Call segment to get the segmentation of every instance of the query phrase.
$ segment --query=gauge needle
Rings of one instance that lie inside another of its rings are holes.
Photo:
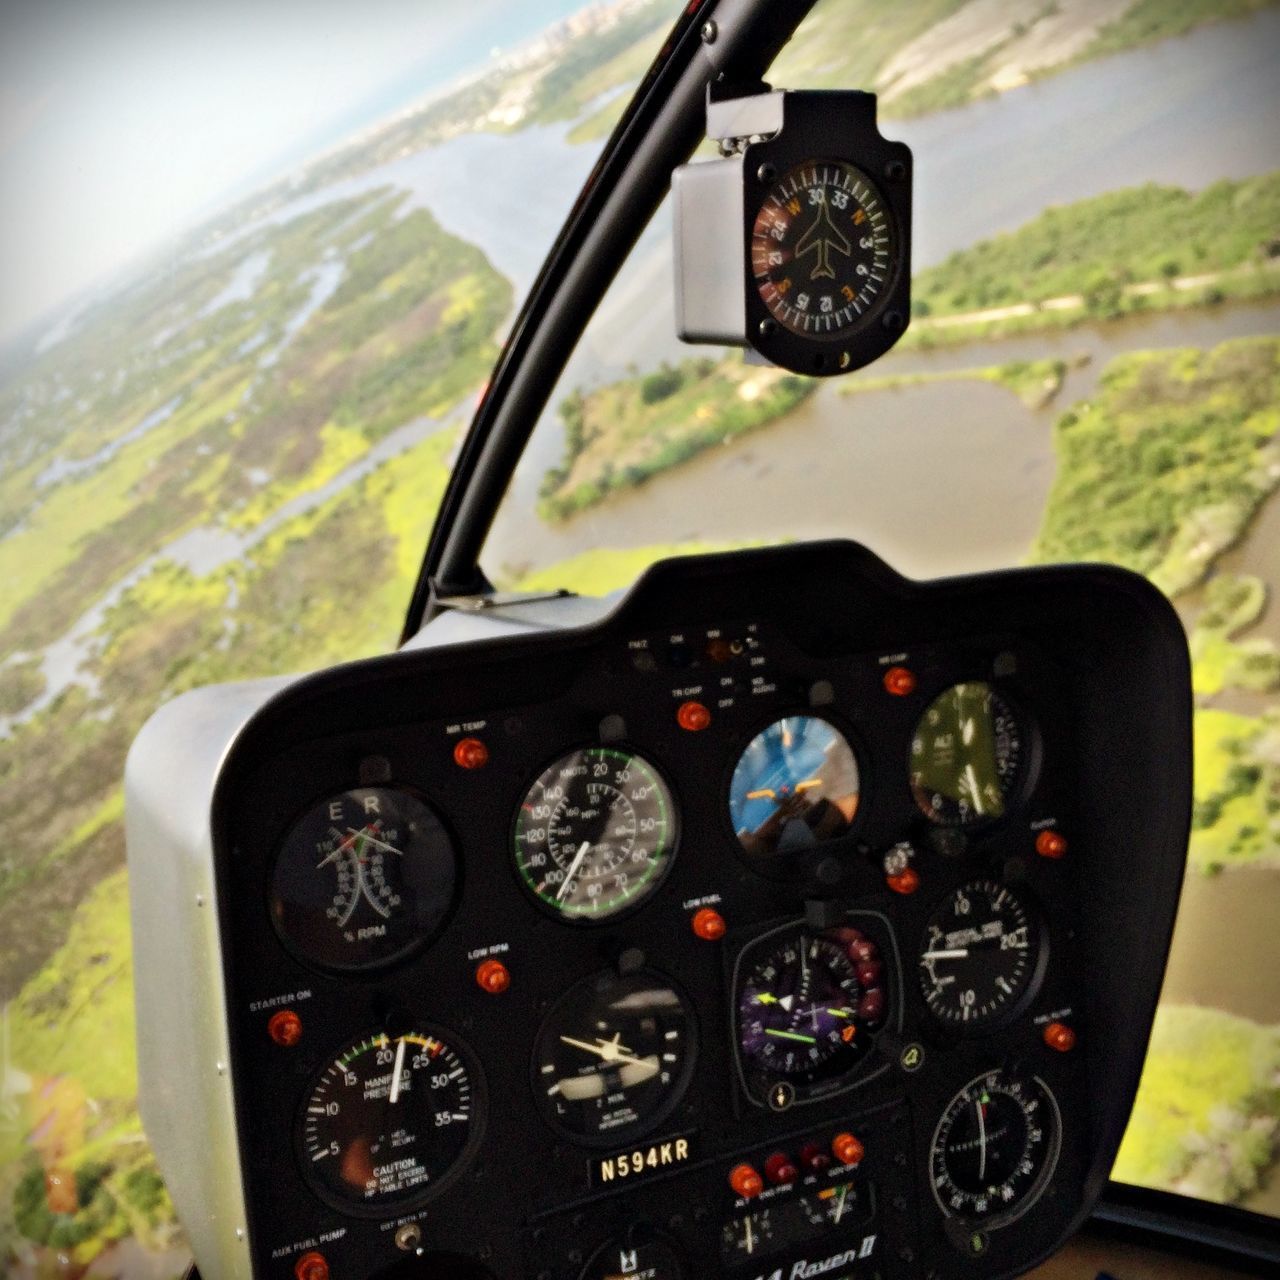
[[[746,1229],[746,1251],[749,1255],[754,1252],[755,1243],[752,1228],[751,1218],[748,1216],[745,1221]]]
[[[840,1189],[835,1207],[835,1211],[833,1219],[833,1225],[839,1225],[845,1208],[848,1189],[848,1185],[844,1184]]]
[[[940,960],[967,959],[970,953],[968,949],[945,949],[929,951],[922,954],[922,960]]]
[[[402,1036],[398,1042],[393,1068],[393,1076],[389,1100],[392,1105],[396,1104],[399,1098],[402,1073],[406,1050],[406,1039]]]
[[[642,1061],[629,1050],[619,1043],[619,1036],[610,1041],[598,1039],[594,1044],[561,1035],[561,1041],[569,1045],[597,1055],[607,1062],[628,1062],[632,1063]]]
[[[976,1104],[979,1128],[980,1148],[980,1157],[979,1178],[985,1180],[987,1152],[987,1138],[985,1126],[985,1106],[980,1102]]]
[[[965,775],[969,785],[972,802],[975,810],[980,814],[985,812],[973,764],[966,764]]]
[[[363,836],[367,843],[398,856],[403,856],[403,851],[387,843],[376,838],[373,833],[377,828],[377,823],[358,832],[351,828],[347,828],[352,837]]]
[[[343,833],[331,826],[331,834],[341,842],[317,865],[316,870],[320,869],[339,858],[350,849],[357,837],[356,833],[344,838]]]
[[[766,1028],[765,1034],[773,1037],[793,1040],[812,1045],[817,1043],[816,1038],[799,1033],[769,1028]]]
[[[558,901],[562,900],[568,891],[583,860],[591,846],[590,841],[584,841],[579,848],[567,872],[560,888],[556,896]]]

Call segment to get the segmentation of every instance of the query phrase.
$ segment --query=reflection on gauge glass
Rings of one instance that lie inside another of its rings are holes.
[[[978,880],[959,887],[939,904],[929,918],[919,961],[919,975],[926,1002],[933,1013],[943,1021],[964,1027],[976,1027],[998,1021],[1014,1013],[1037,975],[1040,937],[1035,919],[1017,891],[994,880]]]
[[[443,923],[453,903],[456,878],[456,853],[446,829],[427,805],[408,792],[383,788],[362,788],[346,792],[313,806],[289,831],[278,854],[271,883],[270,912],[280,936],[304,958],[331,969],[359,969],[401,959],[431,939]]]
[[[761,947],[743,954],[736,999],[738,1042],[742,1060],[758,1087],[782,1079],[801,1092],[811,1085],[840,1080],[856,1067],[870,1047],[873,1034],[884,1023],[887,1011],[884,967],[876,944],[860,930],[845,926],[817,933],[798,925],[766,939]]]
[[[469,1054],[451,1037],[413,1029],[396,1038],[380,1032],[355,1041],[339,1053],[313,1084],[300,1119],[299,1154],[305,1177],[324,1198],[342,1209],[383,1213],[421,1203],[462,1169],[480,1138],[479,1078]]]
[[[652,765],[636,755],[615,748],[597,747],[575,750],[546,769],[531,786],[516,817],[513,852],[522,879],[539,901],[566,920],[603,921],[643,901],[658,888],[669,866],[677,840],[678,824],[672,795]]]
[[[754,737],[738,761],[731,782],[729,804],[731,818],[744,852],[762,858],[800,851],[845,834],[854,818],[859,802],[859,772],[852,749],[843,735],[827,721],[809,715],[794,715],[777,720]]]
[[[843,161],[808,162],[790,170],[771,187],[755,219],[751,240],[752,272],[762,300],[776,320],[794,334],[837,337],[868,323],[887,297],[890,278],[896,273],[899,250],[892,218],[879,191],[865,173]]]
[[[1043,1191],[1055,1167],[1061,1140],[1059,1109],[1049,1089],[1039,1078],[1021,1078],[996,1069],[975,1078],[948,1105],[935,1130],[930,1153],[931,1179],[935,1197],[944,1214],[986,1226],[997,1226],[1013,1221],[1027,1211]]]
[[[662,978],[646,971],[621,977],[610,969],[585,980],[569,990],[550,1010],[538,1035],[534,1051],[534,1091],[544,1115],[552,1125],[573,1138],[594,1145],[611,1145],[651,1131],[675,1108],[685,1090],[695,1064],[694,1015],[687,1001]]]
[[[960,825],[1001,817],[1017,780],[1023,752],[1022,733],[1007,703],[985,682],[967,682],[948,688],[929,705],[915,731],[911,749],[910,772],[912,792],[920,809],[932,820],[943,825]]]
[[[661,1238],[650,1238],[638,1242],[630,1239],[612,1240],[594,1255],[581,1275],[581,1280],[685,1280],[686,1272],[673,1245]]]

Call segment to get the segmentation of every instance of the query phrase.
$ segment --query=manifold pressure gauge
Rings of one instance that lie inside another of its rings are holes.
[[[796,373],[822,376],[850,372],[882,356],[905,330],[909,318],[911,152],[904,144],[884,140],[876,126],[874,94],[826,91],[713,97],[707,105],[708,134],[720,142],[724,159],[683,166],[674,175],[678,330],[684,341],[750,346],[768,361]]]

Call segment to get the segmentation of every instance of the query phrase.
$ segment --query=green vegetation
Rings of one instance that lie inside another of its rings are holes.
[[[1116,1179],[1229,1203],[1256,1187],[1260,1173],[1275,1158],[1280,1097],[1280,1026],[1265,1027],[1213,1009],[1165,1004],[1158,1009],[1149,1053],[1133,1115],[1113,1173]]]
[[[1075,300],[1075,305],[1055,307],[1059,319],[1110,318],[1130,310],[1158,309],[1176,302],[1206,301],[1206,287],[1176,289],[1172,281],[1234,271],[1240,274],[1215,282],[1220,295],[1260,287],[1269,292],[1280,291],[1280,240],[1280,172],[1236,182],[1220,181],[1197,193],[1153,184],[1121,190],[1046,211],[1021,228],[954,253],[945,262],[917,273],[913,281],[913,305],[918,321],[1062,299]],[[1052,313],[1030,311],[1040,328],[1055,321]]]
[[[1244,17],[1275,5],[1276,0],[1178,0],[1177,4],[1164,0],[1136,0],[1119,19],[1102,28],[1095,39],[1083,52],[1081,60],[1107,55],[1159,40],[1184,34],[1206,23]]]
[[[1190,638],[1195,694],[1210,697],[1226,689],[1271,693],[1280,691],[1280,653],[1272,641],[1263,637],[1236,640],[1239,633],[1256,623],[1267,608],[1268,596],[1266,585],[1255,577],[1215,576],[1207,585],[1204,603]]]
[[[1280,708],[1272,707],[1260,718],[1208,707],[1197,707],[1194,726],[1195,774],[1195,799],[1189,855],[1191,866],[1211,875],[1228,868],[1260,863],[1280,864]]]
[[[1098,398],[1063,415],[1054,428],[1059,469],[1031,555],[1033,561],[1109,560],[1145,574],[1170,596],[1197,585],[1217,556],[1235,542],[1265,497],[1280,486],[1280,340],[1267,338],[1229,342],[1207,352],[1188,349],[1127,354],[1114,360],[1104,372]]]
[[[40,659],[34,656],[11,661],[0,666],[0,716],[17,714],[36,700],[44,691],[46,684]]]
[[[864,372],[855,373],[840,388],[842,395],[854,395],[869,391],[889,390],[934,382],[963,381],[985,381],[1005,388],[1017,396],[1028,409],[1037,410],[1047,407],[1058,395],[1069,366],[1067,362],[1056,357],[1030,361],[1018,360],[998,365],[924,373],[893,375],[869,375]]]
[[[574,393],[560,405],[565,428],[565,455],[560,466],[547,472],[540,488],[539,514],[549,520],[563,520],[605,500],[610,494],[635,487],[705,450],[765,426],[788,413],[815,391],[817,383],[775,370],[746,365],[738,356],[730,356],[718,362],[709,358],[691,359],[584,394]]]

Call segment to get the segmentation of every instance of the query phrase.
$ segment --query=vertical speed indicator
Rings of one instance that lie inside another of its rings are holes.
[[[679,829],[672,793],[652,765],[639,756],[617,748],[593,747],[573,751],[546,768],[530,787],[517,814],[513,834],[515,864],[522,880],[540,904],[564,920],[587,923],[609,919],[647,899],[658,888],[670,867]]]

